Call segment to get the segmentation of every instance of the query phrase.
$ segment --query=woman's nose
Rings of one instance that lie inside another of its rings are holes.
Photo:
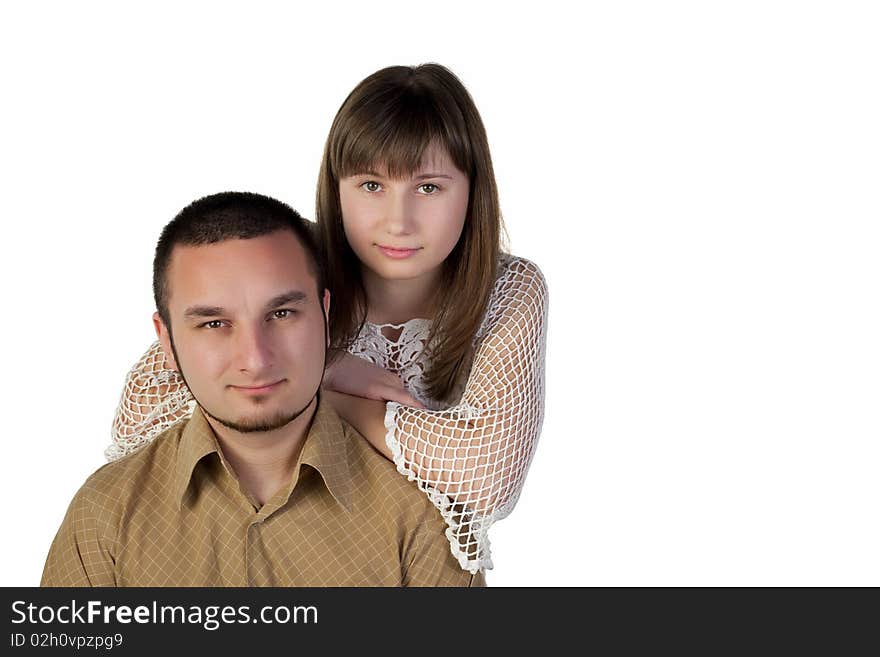
[[[411,234],[414,230],[414,225],[411,206],[405,193],[397,193],[390,196],[386,210],[386,229],[389,234],[394,235],[406,235]]]

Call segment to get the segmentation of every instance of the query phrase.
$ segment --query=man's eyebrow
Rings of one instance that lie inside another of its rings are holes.
[[[184,319],[215,317],[228,314],[224,308],[216,306],[197,305],[187,308],[184,314]],[[307,295],[301,291],[293,290],[280,294],[270,300],[266,305],[266,309],[273,309],[286,304],[296,304],[301,303],[307,300]]]
[[[208,317],[216,317],[225,314],[224,308],[213,306],[191,306],[184,312],[184,319]]]
[[[286,304],[296,304],[301,303],[307,300],[307,296],[304,292],[296,290],[292,290],[276,296],[269,301],[266,305],[266,309],[273,309]]]

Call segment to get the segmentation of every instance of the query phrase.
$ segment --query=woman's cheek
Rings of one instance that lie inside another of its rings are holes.
[[[353,251],[361,260],[368,256],[370,243],[366,231],[359,227],[356,222],[346,222],[344,226],[346,238]]]

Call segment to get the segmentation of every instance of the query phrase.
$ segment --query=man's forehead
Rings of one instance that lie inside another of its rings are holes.
[[[260,267],[261,263],[270,262],[276,269],[280,264],[292,271],[309,269],[309,260],[304,248],[295,235],[290,231],[283,230],[252,238],[234,238],[206,244],[176,244],[172,249],[169,260],[169,269],[175,268],[197,269],[219,266],[223,269],[239,268],[250,271]]]
[[[189,303],[197,297],[209,296],[246,299],[251,303],[260,296],[266,301],[292,290],[299,290],[309,296],[313,296],[316,281],[303,248],[292,233],[285,231],[248,239],[232,239],[209,244],[175,246],[170,257],[166,277],[170,303]]]

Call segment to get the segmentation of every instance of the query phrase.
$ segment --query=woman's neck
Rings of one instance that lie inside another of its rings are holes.
[[[400,324],[415,318],[431,319],[433,315],[433,299],[439,279],[439,271],[412,279],[400,280],[383,279],[372,272],[364,269],[362,275],[367,298],[367,320],[375,324]]]

